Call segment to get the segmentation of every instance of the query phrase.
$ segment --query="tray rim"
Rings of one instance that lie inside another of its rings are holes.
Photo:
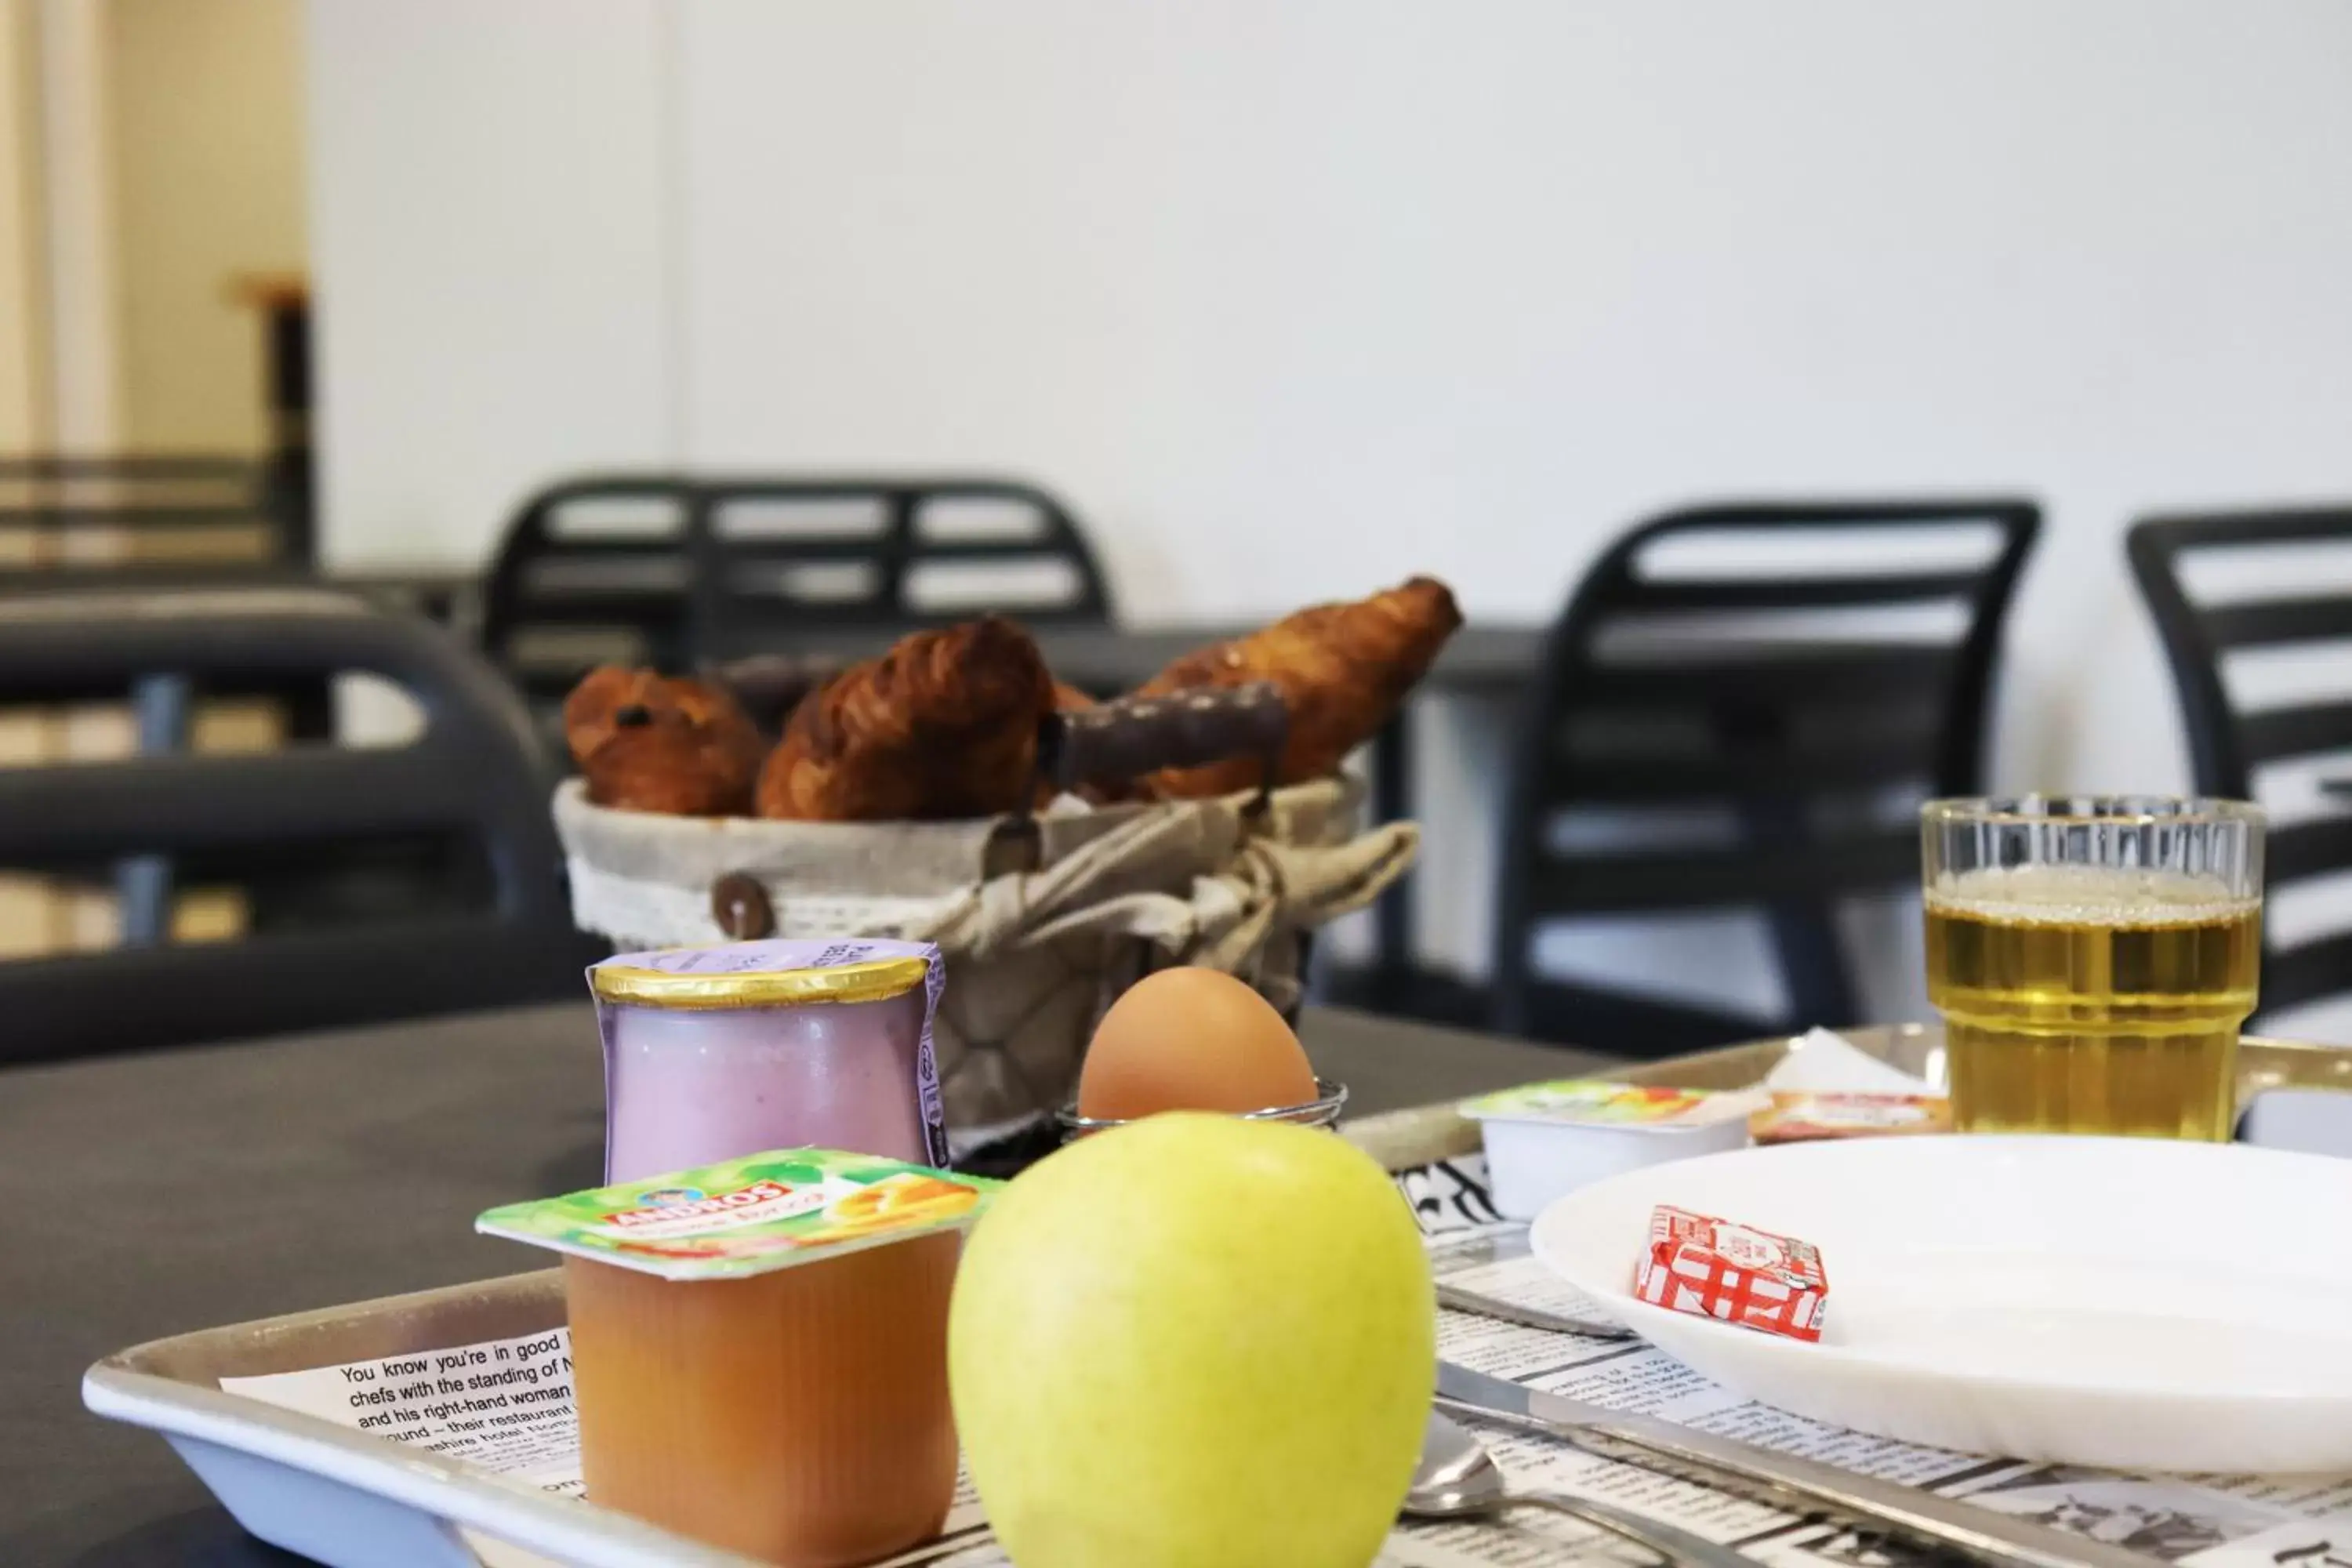
[[[533,1491],[490,1472],[427,1452],[413,1452],[320,1417],[225,1391],[216,1384],[150,1369],[154,1362],[237,1337],[282,1337],[303,1330],[496,1296],[541,1294],[562,1271],[545,1269],[195,1331],[150,1341],[105,1357],[86,1371],[81,1384],[84,1405],[95,1415],[152,1429],[172,1441],[185,1438],[227,1448],[367,1492],[525,1550],[552,1554],[581,1568],[646,1568],[646,1564],[676,1563],[686,1568],[761,1568],[753,1560],[703,1544],[608,1509]]]

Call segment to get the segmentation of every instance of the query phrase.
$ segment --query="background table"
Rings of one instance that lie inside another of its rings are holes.
[[[156,1435],[100,1420],[80,1408],[78,1381],[88,1363],[119,1348],[177,1332],[538,1268],[523,1248],[471,1234],[473,1215],[494,1203],[589,1186],[601,1177],[602,1068],[590,1009],[569,1005],[385,1027],[0,1072],[0,1563],[14,1568],[283,1564],[297,1561],[247,1539]],[[1321,1072],[1350,1083],[1353,1110],[1365,1114],[1592,1068],[1591,1056],[1332,1011],[1310,1011],[1302,1032]]]
[[[1265,621],[1227,623],[1208,622],[1161,627],[1040,624],[1031,628],[1046,661],[1059,679],[1097,695],[1111,695],[1141,684],[1178,658],[1210,645],[1261,630]],[[1533,675],[1541,657],[1548,628],[1532,625],[1474,622],[1462,626],[1442,647],[1421,689],[1490,693],[1514,693]],[[802,629],[772,626],[719,648],[717,658],[780,654],[851,662],[882,654],[908,628],[902,626],[850,626],[812,622]],[[366,581],[378,590],[406,580],[384,577]]]
[[[1041,649],[1058,678],[1100,696],[1138,686],[1174,659],[1206,644],[1258,629],[1253,626],[1146,630],[1045,627],[1037,633]],[[1549,630],[1533,626],[1471,622],[1450,637],[1418,689],[1425,694],[1517,701],[1539,670]],[[1376,904],[1373,961],[1368,974],[1345,999],[1384,1009],[1404,1006],[1424,988],[1416,963],[1412,879],[1409,874]],[[1375,737],[1370,752],[1371,814],[1377,822],[1415,817],[1412,706],[1408,702]]]

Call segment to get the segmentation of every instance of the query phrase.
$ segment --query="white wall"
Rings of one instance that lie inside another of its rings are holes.
[[[1861,0],[1745,4],[1210,0],[1183,8],[1076,0],[877,5],[312,0],[318,256],[324,293],[329,549],[346,562],[482,550],[510,500],[557,468],[610,462],[1013,468],[1061,487],[1097,527],[1124,605],[1139,621],[1255,614],[1432,569],[1454,581],[1475,616],[1545,616],[1602,542],[1646,511],[1720,496],[2022,489],[2047,501],[2053,525],[2015,621],[1997,765],[2008,783],[2167,788],[2183,780],[2169,700],[2119,562],[2123,523],[2148,508],[2352,494],[2352,11],[2330,0],[2088,0],[1893,7]],[[1447,950],[1478,951],[1485,873],[1474,845],[1432,873]],[[1489,763],[1495,723],[1475,719],[1432,765],[1466,781]]]
[[[311,0],[309,23],[312,244],[322,457],[323,547],[331,561],[356,567],[469,563],[481,558],[515,499],[544,478],[580,467],[661,464],[674,455],[679,354],[667,308],[675,159],[664,131],[671,79],[663,66],[662,0]]]

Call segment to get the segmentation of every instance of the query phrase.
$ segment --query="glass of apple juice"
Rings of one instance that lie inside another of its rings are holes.
[[[1960,1131],[2039,1131],[2227,1140],[2234,1129],[2236,1040],[2256,1001],[2261,950],[2263,816],[2246,802],[2152,796],[2031,796],[1930,801],[1921,811],[1928,997],[1945,1018],[1954,1121]]]

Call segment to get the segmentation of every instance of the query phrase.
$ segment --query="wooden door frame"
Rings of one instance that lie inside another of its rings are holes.
[[[47,446],[51,413],[47,348],[46,231],[39,155],[37,0],[0,0],[0,451],[29,452]]]
[[[120,336],[121,319],[108,99],[109,0],[0,0],[0,234],[13,241],[0,258],[0,448],[104,454],[118,449],[121,430]]]

